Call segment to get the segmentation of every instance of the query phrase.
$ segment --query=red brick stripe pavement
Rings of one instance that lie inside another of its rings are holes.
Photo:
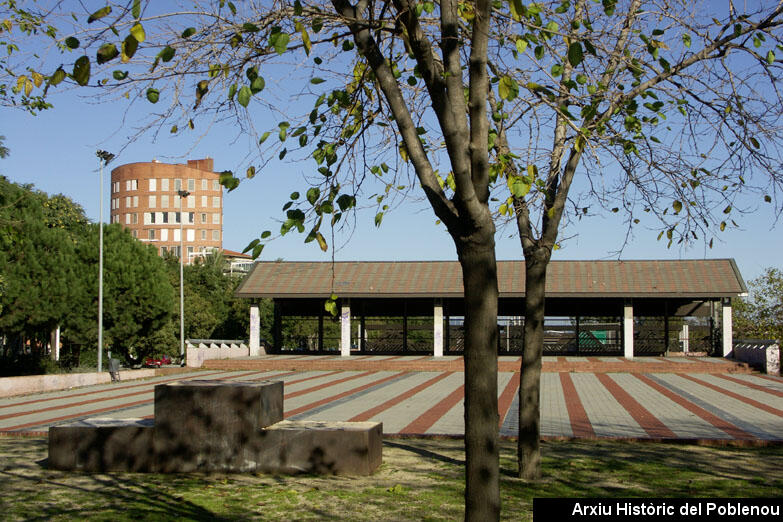
[[[399,433],[404,434],[425,434],[430,427],[431,427],[451,409],[464,398],[464,384],[454,391],[401,430]]]
[[[285,412],[284,417],[288,418],[323,405],[360,392],[369,388],[400,377],[409,372],[401,372],[349,390],[291,410]],[[344,379],[339,381],[335,381],[326,384],[320,387],[310,388],[313,391],[331,386],[338,382],[342,382],[349,379]]]
[[[682,374],[676,374],[681,377],[718,392],[724,395],[735,399],[759,409],[777,416],[783,417],[783,410],[778,409],[750,398],[744,396],[727,389],[688,375]]]
[[[328,387],[370,375],[377,372],[370,371],[359,374],[353,375],[340,379],[335,380],[308,388],[289,393],[284,395],[284,400],[290,399]]]
[[[745,380],[739,379],[722,374],[711,374],[713,375],[745,386],[753,389],[765,392],[778,397],[783,397],[783,392],[778,390],[773,389],[768,387],[756,384]],[[765,377],[760,375],[755,376],[758,377]]]
[[[750,440],[756,438],[733,424],[726,421],[675,393],[644,375],[640,374],[634,374],[635,377],[654,389],[674,402],[678,404],[729,435],[733,438],[737,439]]]
[[[499,423],[499,427],[502,427],[505,418],[516,394],[520,381],[520,373],[518,372],[513,373],[511,378],[498,399]]]
[[[596,377],[621,405],[652,438],[676,438],[676,434],[654,415],[637,401],[607,374],[596,374]]]
[[[374,416],[392,407],[413,396],[423,390],[426,389],[449,376],[455,372],[444,372],[391,399],[383,403],[361,413],[350,419],[351,422],[366,421],[370,419]]]
[[[569,374],[565,373],[559,373],[567,410],[569,415],[573,436],[580,438],[595,438],[595,433],[571,378]]]

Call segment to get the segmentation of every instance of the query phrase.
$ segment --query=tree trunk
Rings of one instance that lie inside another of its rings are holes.
[[[525,308],[524,343],[519,393],[518,473],[520,478],[535,480],[541,478],[540,431],[540,381],[544,334],[546,272],[549,259],[548,249],[538,248],[534,251],[525,253],[526,272],[525,277]]]
[[[468,241],[458,245],[458,252],[463,274],[465,306],[465,394],[464,409],[466,465],[465,519],[480,521],[498,520],[500,511],[499,476],[498,424],[499,420],[497,397],[497,313],[498,294],[497,275],[493,233],[488,238],[480,242]]]

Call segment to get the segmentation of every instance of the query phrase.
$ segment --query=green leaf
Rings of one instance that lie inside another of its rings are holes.
[[[158,90],[153,88],[149,88],[146,92],[146,96],[149,101],[154,104],[158,102],[159,98],[159,92]]]
[[[576,78],[577,83],[581,85],[583,85],[587,83],[588,79],[585,75],[581,74],[578,74]]]
[[[269,35],[269,44],[274,48],[278,55],[282,54],[286,51],[288,42],[290,38],[288,34],[281,32],[279,28],[277,28],[277,33],[273,28],[273,32]]]
[[[111,43],[107,43],[100,46],[97,52],[96,60],[98,64],[103,64],[113,59],[119,55],[119,52],[115,44]]]
[[[513,176],[508,179],[508,184],[510,191],[514,197],[518,198],[522,198],[529,193],[531,187],[531,183],[525,183],[521,177],[517,176]]]
[[[243,24],[242,29],[243,32],[249,32],[254,33],[260,31],[259,27],[256,25],[252,23],[247,22]]]
[[[265,230],[267,231],[262,232],[261,237],[263,239],[265,239],[271,236],[271,231]]]
[[[265,81],[263,77],[258,76],[252,80],[250,85],[250,89],[253,94],[260,92],[264,89],[265,85]]]
[[[516,48],[517,52],[521,54],[525,52],[528,45],[528,41],[523,38],[518,38],[515,43]]]
[[[578,42],[573,42],[569,45],[568,54],[568,59],[571,66],[574,67],[578,66],[583,60],[583,52],[581,44]]]
[[[256,172],[256,170],[254,166],[249,166],[246,171],[246,175],[247,179],[251,179],[255,176]]]
[[[279,125],[279,139],[282,143],[286,140],[287,136],[287,130],[290,126],[290,123],[286,122],[281,122]]]
[[[88,56],[82,56],[77,59],[74,65],[72,76],[77,83],[81,86],[85,86],[89,82],[90,76],[90,62]]]
[[[723,231],[725,230],[726,226],[726,222],[721,222],[720,225],[720,230]]]
[[[760,148],[760,144],[756,138],[752,137],[750,137],[749,140],[750,141],[754,148],[758,149]]]
[[[551,73],[554,77],[558,77],[562,74],[563,70],[563,66],[560,64],[556,64],[551,67]]]
[[[771,50],[767,53],[766,58],[766,60],[769,65],[772,65],[775,61],[775,55],[773,51]]]
[[[116,70],[112,73],[114,79],[118,81],[125,80],[128,76],[128,71],[124,71]]]
[[[134,0],[133,3],[132,10],[131,8],[131,13],[134,19],[136,19],[140,18],[141,14],[141,0]]]
[[[383,212],[378,212],[380,213],[377,213],[374,219],[375,226],[378,227],[380,226],[383,218]]]
[[[682,41],[686,48],[690,48],[691,44],[691,36],[688,34],[686,33],[682,35]]]
[[[310,80],[311,85],[312,84],[317,85],[325,82],[326,81],[322,79],[317,77],[315,77]]]
[[[321,233],[322,232],[318,232],[316,235],[316,239],[322,251],[326,252],[328,249],[328,245],[325,239]]]
[[[92,13],[88,18],[87,22],[89,24],[102,18],[110,14],[112,10],[111,6],[108,5]]]
[[[264,133],[263,133],[259,140],[259,145],[264,143],[271,133],[272,132],[268,131]]]
[[[233,84],[229,87],[228,94],[228,98],[229,100],[233,100],[236,94],[238,89],[237,84]]]
[[[139,42],[131,35],[130,35],[125,38],[122,44],[122,61],[127,62],[133,57],[137,50]]]
[[[146,36],[145,31],[143,27],[140,23],[136,23],[132,27],[130,31],[130,35],[133,36],[138,43],[144,43]]]
[[[80,43],[78,39],[72,36],[67,38],[66,38],[64,43],[67,47],[71,49],[75,49],[79,47]]]
[[[186,39],[196,33],[196,29],[194,27],[190,27],[186,29],[185,29],[181,35],[181,38]]]
[[[677,214],[681,211],[683,206],[681,202],[679,200],[675,200],[672,205],[673,208],[675,213]]]
[[[511,13],[515,21],[520,21],[525,12],[525,9],[522,4],[521,0],[510,0],[509,5]]]
[[[317,187],[313,187],[307,190],[306,197],[308,201],[311,205],[315,205],[315,204],[320,196],[320,191]]]
[[[52,75],[49,79],[48,83],[51,85],[56,85],[60,83],[65,79],[66,75],[65,71],[60,66]]]
[[[159,52],[157,56],[164,62],[169,62],[174,57],[176,52],[175,49],[169,46],[167,46]]]
[[[512,101],[518,96],[519,92],[519,88],[517,82],[512,78],[508,76],[504,76],[499,79],[498,85],[498,92],[500,97],[508,101]]]
[[[536,59],[540,60],[543,58],[545,50],[544,47],[539,45],[535,48],[534,53]]]
[[[232,171],[222,171],[219,176],[219,183],[230,191],[231,191],[238,187],[240,180],[234,176]]]
[[[247,107],[252,96],[252,92],[249,86],[242,86],[239,90],[237,95],[237,99],[238,103],[244,107]]]

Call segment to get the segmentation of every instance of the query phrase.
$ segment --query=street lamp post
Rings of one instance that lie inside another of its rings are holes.
[[[180,357],[181,365],[184,365],[185,361],[184,354],[184,286],[183,282],[184,250],[183,224],[184,218],[183,212],[185,200],[190,194],[187,190],[180,190],[176,193],[180,196],[180,282]]]
[[[104,203],[103,192],[103,167],[107,164],[114,158],[114,155],[104,150],[98,150],[95,155],[100,159],[99,194],[100,209],[99,222],[99,283],[98,306],[98,359],[97,364],[99,373],[102,372],[103,331],[103,207]]]

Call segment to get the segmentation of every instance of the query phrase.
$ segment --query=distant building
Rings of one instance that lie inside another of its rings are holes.
[[[171,253],[180,256],[180,227],[183,232],[183,242],[187,263],[210,252],[222,249],[223,193],[218,173],[213,172],[213,159],[188,160],[186,164],[167,164],[156,161],[132,163],[116,167],[111,174],[111,222],[123,224],[140,241],[153,244],[161,255]]]
[[[226,263],[225,272],[232,274],[243,275],[249,272],[255,262],[251,255],[229,250],[223,250],[223,256]]]

